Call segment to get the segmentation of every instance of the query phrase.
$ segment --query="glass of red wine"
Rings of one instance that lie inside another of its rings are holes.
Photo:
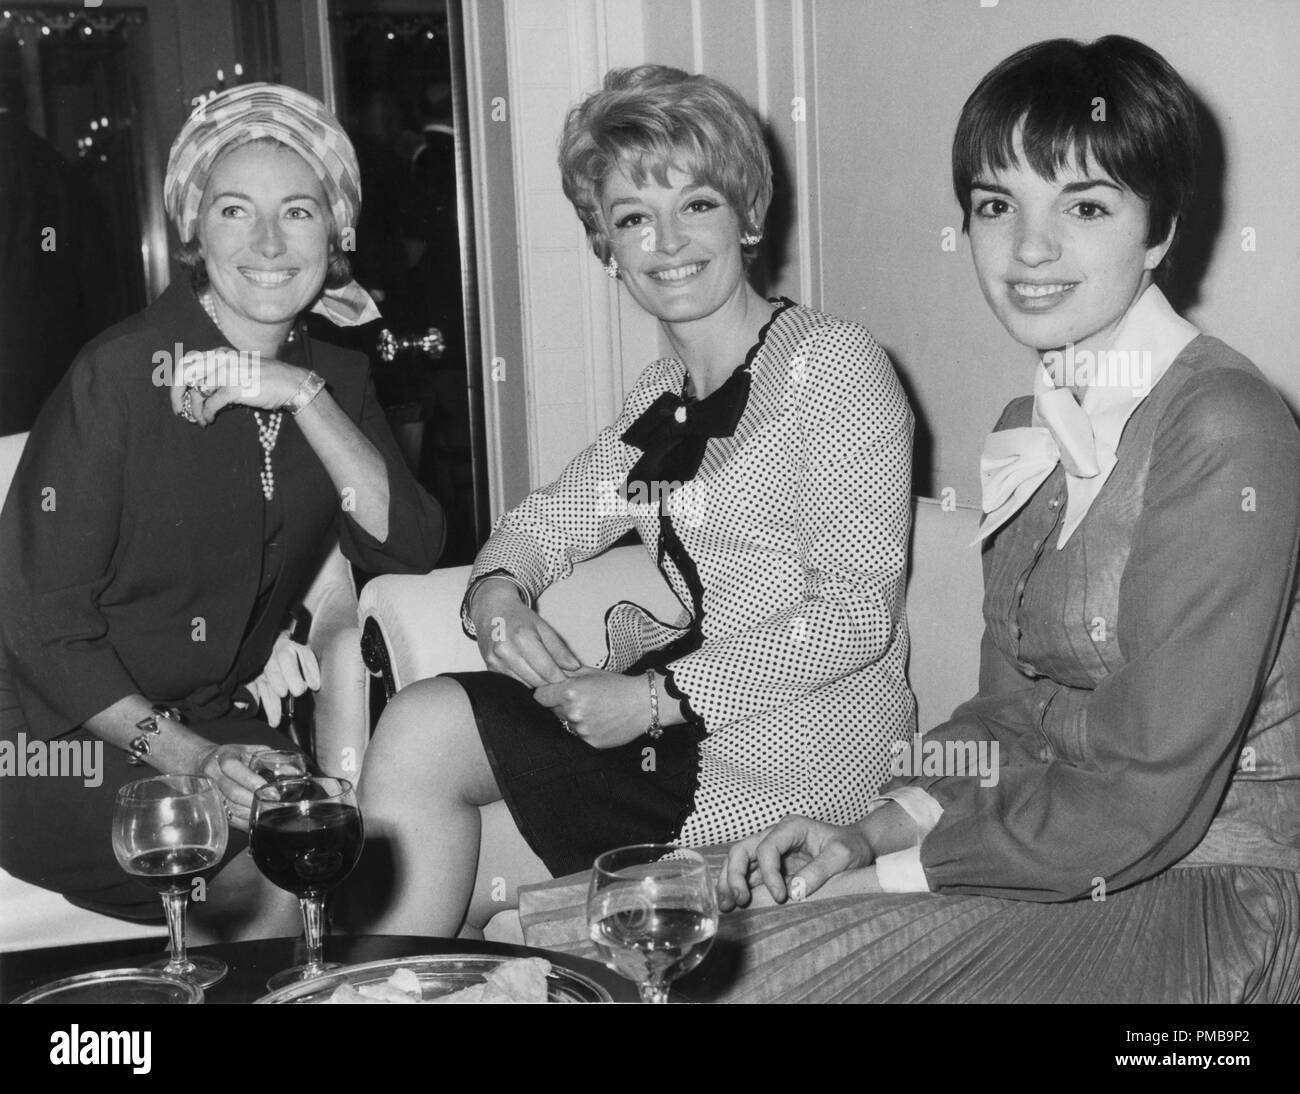
[[[227,847],[229,828],[222,798],[211,780],[196,775],[161,775],[129,783],[118,790],[114,805],[112,841],[115,855],[124,870],[142,884],[160,894],[165,909],[170,937],[170,957],[146,967],[163,971],[206,988],[223,979],[229,970],[225,962],[208,956],[191,957],[187,954],[185,916],[195,880],[209,877],[220,865]]]
[[[306,963],[277,973],[268,980],[268,991],[293,983],[318,976],[340,966],[322,960],[322,943],[325,896],[347,877],[360,857],[363,841],[363,824],[353,785],[347,780],[329,777],[284,778],[255,790],[250,822],[250,843],[255,864],[270,881],[300,898],[308,956]]]
[[[587,917],[589,936],[607,967],[637,983],[643,1003],[667,1003],[670,982],[694,969],[707,955],[717,931],[719,914],[707,864],[698,852],[672,845],[644,844],[610,850],[596,858],[588,892]]]

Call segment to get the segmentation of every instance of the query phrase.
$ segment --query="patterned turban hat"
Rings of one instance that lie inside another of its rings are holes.
[[[270,137],[300,154],[320,180],[339,232],[354,228],[361,202],[360,173],[354,147],[336,119],[320,101],[291,87],[261,82],[237,86],[206,101],[193,112],[171,146],[164,186],[165,207],[183,243],[189,243],[196,234],[200,205],[213,166],[223,154],[243,144]],[[380,317],[374,301],[356,281],[337,289],[326,289],[313,308],[341,326],[359,325]]]

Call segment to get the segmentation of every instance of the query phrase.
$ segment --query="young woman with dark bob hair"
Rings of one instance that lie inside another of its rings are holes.
[[[990,71],[964,106],[953,146],[953,173],[982,293],[1012,338],[1040,355],[1032,393],[1009,404],[983,450],[985,622],[979,692],[926,739],[970,742],[998,756],[996,782],[952,771],[894,779],[859,822],[840,827],[796,816],[733,846],[718,886],[724,906],[736,908],[813,892],[831,898],[800,909],[755,907],[739,916],[757,975],[735,988],[735,997],[931,1001],[1298,1001],[1300,992],[1300,626],[1294,587],[1300,536],[1300,434],[1282,399],[1249,360],[1175,314],[1158,286],[1192,199],[1198,136],[1192,97],[1180,76],[1152,49],[1126,37],[1107,37],[1090,44],[1054,39],[1025,48]]]
[[[393,863],[388,885],[363,878],[352,888],[354,899],[374,901],[370,930],[444,935],[478,927],[504,904],[493,901],[493,878],[515,885],[581,870],[610,847],[639,842],[717,843],[743,837],[796,810],[843,823],[859,815],[888,772],[892,745],[913,734],[914,704],[904,674],[908,638],[902,608],[908,534],[912,416],[888,358],[865,329],[786,300],[764,300],[746,279],[747,257],[760,240],[772,189],[770,160],[757,119],[738,94],[718,81],[658,66],[616,71],[569,114],[559,148],[563,183],[600,261],[636,304],[657,318],[672,352],[647,366],[616,420],[550,484],[528,496],[501,520],[476,560],[463,614],[490,671],[425,680],[401,692],[385,713],[369,751],[360,787],[375,864]],[[598,666],[584,666],[531,605],[545,588],[634,529],[683,605],[677,619],[657,620],[633,603],[620,603],[607,616],[608,657]],[[504,798],[510,809],[510,831],[481,832],[480,807]]]

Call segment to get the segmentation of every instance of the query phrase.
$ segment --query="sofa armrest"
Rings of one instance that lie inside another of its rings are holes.
[[[923,734],[946,720],[956,707],[976,694],[978,687],[980,644],[983,630],[981,551],[971,543],[978,531],[981,510],[917,496],[914,500],[914,517],[906,604],[911,644],[907,677],[917,699],[917,727]]]
[[[970,544],[979,529],[980,509],[916,497],[907,599],[911,649],[908,674],[918,702],[918,727],[924,732],[946,719],[954,708],[977,693],[982,626],[982,577],[980,549]],[[473,670],[483,667],[475,643],[462,634],[458,612],[471,568],[463,566],[416,576],[383,576],[370,581],[361,592],[360,606],[366,662],[372,673],[384,676],[387,694],[439,672]],[[619,600],[632,600],[667,622],[679,619],[684,611],[642,546],[616,547],[575,567],[570,577],[547,590],[539,600],[539,611],[563,635],[583,662],[594,663],[604,655],[604,617],[609,607]]]
[[[387,698],[415,681],[447,672],[482,668],[476,644],[462,633],[458,612],[470,572],[469,565],[435,570],[426,575],[385,575],[373,579],[362,588],[358,610],[362,628],[362,652],[369,672],[382,677]]]
[[[472,671],[484,667],[476,643],[463,634],[458,612],[470,574],[469,566],[440,569],[422,576],[382,576],[364,586],[359,603],[365,661],[372,674],[383,676],[388,696],[415,681],[449,671]],[[566,640],[583,663],[594,664],[605,655],[604,622],[607,609],[620,600],[633,600],[664,620],[677,620],[684,610],[641,545],[614,548],[576,566],[569,578],[543,592],[537,609]]]
[[[353,779],[360,770],[360,759],[369,738],[368,701],[369,678],[361,657],[356,588],[350,564],[336,544],[331,547],[302,603],[310,619],[307,640],[320,666],[322,686],[310,702],[311,724],[299,733],[307,738],[302,742],[325,774]]]

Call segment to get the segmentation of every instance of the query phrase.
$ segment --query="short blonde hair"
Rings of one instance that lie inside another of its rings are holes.
[[[600,190],[609,175],[623,166],[638,186],[648,177],[665,186],[670,167],[691,174],[698,182],[718,189],[749,233],[760,235],[772,195],[772,170],[769,152],[755,113],[733,89],[714,79],[655,64],[608,71],[601,88],[569,111],[560,141],[558,158],[564,192],[576,210],[593,249],[603,263],[610,257],[609,233],[600,204]]]

